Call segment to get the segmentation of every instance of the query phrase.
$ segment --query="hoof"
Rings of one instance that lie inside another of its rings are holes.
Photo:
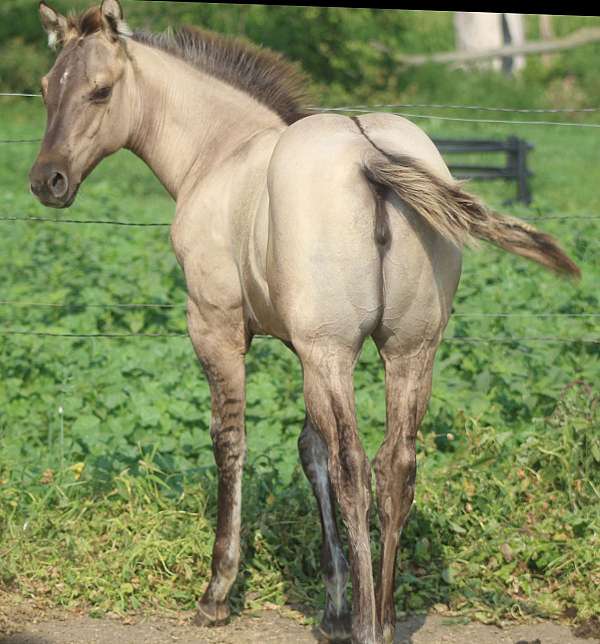
[[[325,615],[318,628],[316,633],[320,641],[329,642],[347,642],[351,640],[351,618],[350,614],[344,614],[340,616]]]
[[[230,615],[230,608],[226,602],[221,603],[213,602],[201,602],[198,603],[197,610],[194,620],[194,624],[198,626],[217,626],[225,624],[228,622]]]

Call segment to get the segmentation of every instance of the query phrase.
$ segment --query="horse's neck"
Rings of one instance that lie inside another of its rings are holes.
[[[283,128],[284,124],[279,116],[240,90],[195,69],[177,58],[145,45],[130,40],[129,49],[132,58],[131,101],[135,117],[127,147],[146,162],[175,200],[232,153],[244,141],[261,130],[274,127]]]

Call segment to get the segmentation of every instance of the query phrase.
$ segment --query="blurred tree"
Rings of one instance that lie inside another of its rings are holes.
[[[391,61],[371,44],[375,39],[392,48],[401,46],[402,37],[407,32],[407,14],[399,11],[315,7],[163,2],[146,3],[124,0],[123,5],[126,18],[133,28],[157,31],[186,24],[192,24],[224,33],[241,36],[281,52],[291,60],[298,61],[317,86],[326,85],[344,95],[356,93],[357,88],[366,87],[385,89],[394,73]],[[0,11],[0,85],[3,89],[30,90],[37,88],[39,76],[45,72],[53,57],[45,48],[45,39],[41,30],[36,6],[29,0],[3,0]],[[91,4],[83,1],[49,0],[52,6],[63,13],[82,10]]]
[[[566,78],[578,88],[582,103],[594,104],[600,101],[600,71],[590,63],[600,54],[600,43],[557,54],[548,66],[540,65],[537,57],[529,56],[523,74],[509,77],[473,69],[459,70],[440,65],[426,65],[417,69],[399,66],[393,59],[395,53],[429,53],[452,50],[455,46],[452,12],[232,4],[122,0],[125,15],[132,28],[156,31],[191,24],[228,34],[241,36],[278,51],[300,64],[313,81],[313,102],[320,105],[368,104],[414,102],[512,104],[516,106],[553,106],[554,96],[546,92],[550,84],[559,87]],[[37,3],[32,0],[0,0],[0,91],[38,91],[40,77],[49,69],[56,54],[48,49],[39,21]],[[600,23],[600,19],[569,16],[555,16],[554,27],[558,37],[579,28]],[[58,10],[64,13],[83,10],[99,0],[47,0]],[[538,17],[528,16],[529,38],[538,38]]]

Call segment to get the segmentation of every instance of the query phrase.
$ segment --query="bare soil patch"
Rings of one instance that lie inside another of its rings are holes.
[[[311,626],[307,624],[301,613],[285,609],[276,609],[244,614],[233,619],[229,625],[217,628],[199,628],[191,624],[192,612],[179,613],[170,617],[131,617],[107,616],[97,619],[84,614],[61,612],[33,600],[11,599],[0,606],[0,644],[163,644],[168,643],[189,644],[314,644],[318,641]],[[411,616],[399,624],[396,635],[396,644],[583,644],[600,643],[600,633],[592,628],[595,624],[591,619],[587,629],[575,628],[551,622],[539,622],[527,624],[513,624],[502,627],[473,623],[457,623],[457,618],[447,618],[440,615]],[[7,595],[0,596],[0,600],[8,600]]]

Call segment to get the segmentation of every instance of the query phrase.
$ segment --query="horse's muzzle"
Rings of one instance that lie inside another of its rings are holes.
[[[73,201],[76,190],[71,189],[68,173],[64,170],[51,163],[43,163],[37,162],[32,168],[29,174],[30,186],[31,191],[44,205],[57,208],[62,208],[70,206]]]

